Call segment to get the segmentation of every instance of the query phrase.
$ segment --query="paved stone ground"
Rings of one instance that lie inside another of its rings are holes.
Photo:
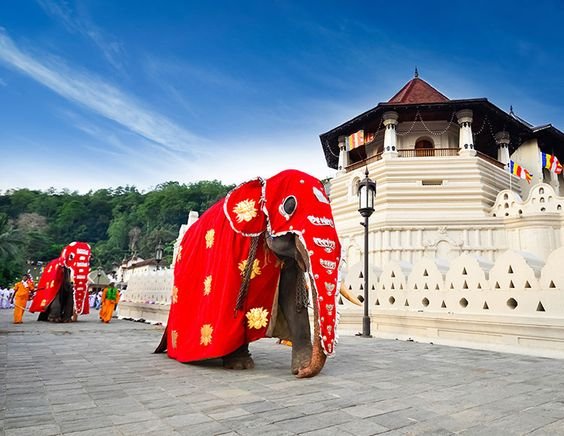
[[[564,434],[564,361],[399,341],[342,337],[337,349],[337,357],[328,361],[321,375],[309,380],[297,380],[289,372],[290,349],[266,338],[251,345],[256,365],[255,370],[233,371],[222,370],[219,360],[196,364],[183,364],[151,352],[159,341],[162,327],[115,319],[108,325],[98,323],[95,314],[72,324],[56,325],[36,322],[34,315],[26,314],[23,325],[11,325],[12,311],[0,309],[0,436],[31,435],[178,435],[373,435],[461,434],[465,435]]]

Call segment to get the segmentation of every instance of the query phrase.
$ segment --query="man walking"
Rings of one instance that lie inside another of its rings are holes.
[[[33,282],[28,274],[24,274],[21,281],[14,285],[14,293],[12,296],[11,301],[14,305],[14,314],[13,323],[16,324],[22,323],[23,315],[27,304],[34,289],[34,285]]]
[[[112,317],[115,307],[118,303],[120,298],[119,291],[114,286],[113,281],[108,287],[104,289],[102,296],[102,300],[100,312],[99,314],[101,322],[109,323]]]

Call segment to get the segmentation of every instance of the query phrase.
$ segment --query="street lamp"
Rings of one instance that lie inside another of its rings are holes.
[[[364,226],[364,309],[362,337],[371,337],[370,330],[370,326],[368,288],[368,278],[369,274],[368,257],[368,226],[369,218],[374,211],[374,205],[376,193],[376,183],[368,177],[369,173],[367,168],[365,174],[365,179],[360,182],[358,188],[359,207],[358,211],[365,220],[360,224]]]
[[[100,283],[100,279],[102,274],[102,271],[98,267],[96,274],[96,284],[99,288]]]
[[[160,262],[162,261],[163,257],[163,246],[162,244],[160,239],[156,247],[155,259],[157,263],[157,271],[160,267]]]

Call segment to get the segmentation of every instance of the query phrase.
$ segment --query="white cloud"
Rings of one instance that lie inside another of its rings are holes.
[[[121,43],[105,36],[101,29],[90,22],[83,14],[79,14],[73,11],[67,2],[58,2],[54,0],[36,0],[40,6],[47,14],[61,22],[68,31],[74,34],[79,34],[93,42],[102,53],[108,62],[110,62],[117,70],[122,70],[122,61],[124,54]]]
[[[165,117],[146,108],[139,102],[116,87],[90,74],[69,68],[60,61],[42,62],[19,49],[8,35],[0,27],[0,60],[13,68],[22,72],[67,99],[83,106],[158,144],[163,151],[189,152],[194,155],[205,153],[205,140],[177,125]]]

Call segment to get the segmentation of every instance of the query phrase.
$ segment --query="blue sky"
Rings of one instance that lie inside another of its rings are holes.
[[[145,190],[170,179],[187,182],[213,178],[234,184],[258,175],[267,177],[284,168],[298,168],[321,178],[334,174],[325,164],[318,135],[386,100],[410,80],[416,65],[422,77],[450,98],[485,97],[506,111],[512,103],[515,113],[534,124],[551,123],[564,131],[564,1],[509,2],[475,1],[422,2],[326,1],[220,1],[210,2],[133,0],[3,0],[0,4],[0,190],[18,187],[88,189],[133,185]]]

